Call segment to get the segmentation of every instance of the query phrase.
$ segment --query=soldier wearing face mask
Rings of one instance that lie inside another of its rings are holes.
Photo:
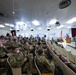
[[[27,61],[27,57],[26,56],[23,52],[19,51],[19,48],[17,47],[12,47],[12,52],[13,52],[11,56],[10,56],[8,60],[9,60],[10,65],[14,68],[17,68],[22,67],[23,64]]]

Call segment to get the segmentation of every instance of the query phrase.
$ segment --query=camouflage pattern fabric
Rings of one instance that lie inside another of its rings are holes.
[[[0,57],[2,57],[6,55],[6,52],[5,52],[3,47],[0,47]]]
[[[37,57],[37,63],[39,68],[41,72],[54,72],[54,63],[49,63],[49,62],[46,58],[45,56],[41,55],[37,55],[36,59]]]
[[[21,52],[15,54],[14,53],[12,54],[8,60],[9,60],[10,64],[13,68],[17,68],[22,66],[23,63],[24,65],[24,61],[23,61],[25,57],[25,55]]]

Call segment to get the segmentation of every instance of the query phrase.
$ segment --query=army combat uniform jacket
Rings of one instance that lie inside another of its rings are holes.
[[[19,52],[19,53],[14,54],[16,53],[14,53],[10,56],[8,60],[9,60],[10,65],[14,68],[18,68],[22,66],[24,63],[24,61],[23,61],[25,57],[25,54],[23,52]]]
[[[48,59],[43,55],[37,55],[36,58],[38,66],[41,72],[54,72],[54,63],[53,62],[49,63]]]

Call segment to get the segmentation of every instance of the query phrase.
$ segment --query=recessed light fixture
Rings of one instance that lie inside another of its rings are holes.
[[[6,23],[5,24],[6,26],[10,26],[10,24]]]
[[[13,30],[11,27],[10,30]]]
[[[36,25],[34,26],[39,26],[40,25],[39,21],[35,20],[31,22],[33,23],[32,24]]]
[[[12,13],[13,14],[15,14],[14,10]]]
[[[18,25],[21,25],[26,24],[22,21],[20,21],[15,23]]]
[[[56,23],[57,19],[52,19],[49,23],[50,25],[51,23],[51,25]]]
[[[0,25],[1,29],[2,28],[6,27],[4,25]]]
[[[15,27],[14,26],[13,24],[5,23],[5,26]]]
[[[14,27],[14,25],[12,24],[10,24],[10,27]]]
[[[39,30],[43,29],[39,27],[38,30]]]
[[[76,17],[75,17],[71,19],[66,22],[68,24],[73,24],[71,23],[76,22]]]
[[[56,28],[58,29],[65,27],[63,26],[65,25],[61,25]]]
[[[72,28],[70,26],[66,28]]]

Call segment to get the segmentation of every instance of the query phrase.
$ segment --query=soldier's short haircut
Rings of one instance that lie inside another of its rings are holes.
[[[13,51],[17,48],[19,47],[15,46],[12,46],[12,51]]]
[[[6,50],[9,50],[13,48],[10,46],[5,47],[8,49]]]
[[[43,54],[43,50],[41,49],[38,50],[38,55],[42,55]]]

